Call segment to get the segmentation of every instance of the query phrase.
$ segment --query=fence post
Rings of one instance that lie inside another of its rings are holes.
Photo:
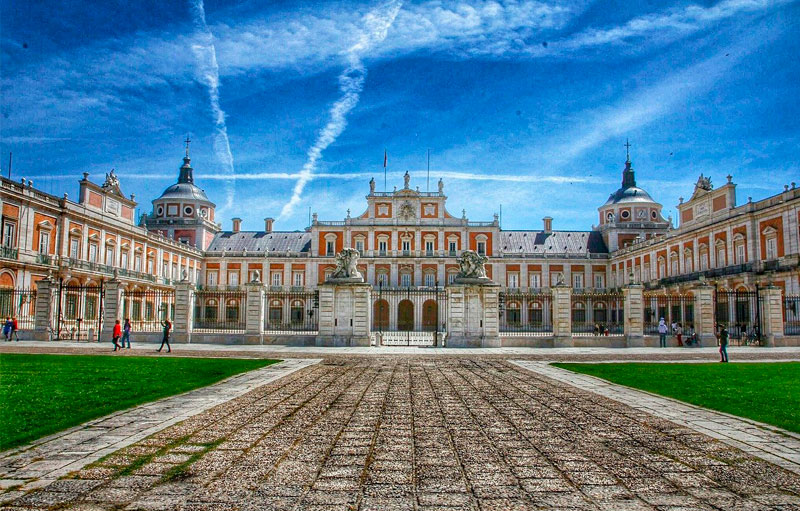
[[[710,285],[706,283],[702,283],[694,288],[695,304],[695,328],[700,346],[717,346],[715,326],[715,315],[714,288]]]
[[[371,324],[371,315],[372,309],[370,300],[372,287],[369,283],[349,281],[350,282],[327,282],[319,286],[319,332],[316,341],[316,346],[370,346]]]
[[[572,319],[571,315],[572,305],[571,301],[572,293],[572,288],[565,284],[560,284],[551,287],[552,297],[553,319],[553,325],[554,347],[570,347],[574,346],[571,329],[572,325]]]
[[[257,279],[246,284],[246,307],[245,309],[246,319],[244,344],[263,344],[265,305],[265,296],[263,284]]]
[[[102,320],[102,332],[98,333],[98,342],[102,339],[110,342],[112,338],[113,329],[116,320],[121,319],[123,308],[122,288],[121,283],[115,275],[112,279],[104,283],[104,292]]]
[[[191,337],[193,325],[194,309],[194,286],[187,280],[182,280],[176,284],[175,291],[174,316],[172,338],[175,343],[191,343]]]
[[[781,289],[773,285],[769,285],[768,287],[759,289],[762,297],[761,321],[763,331],[761,332],[767,346],[771,347],[784,345],[784,338],[783,299]]]
[[[644,347],[644,301],[643,288],[642,284],[637,283],[633,283],[623,287],[624,332],[627,347]]]
[[[49,275],[37,283],[37,290],[35,308],[34,326],[33,339],[41,341],[51,340],[50,335],[51,321],[55,314],[52,308],[54,304],[54,296],[57,285]]]
[[[447,286],[445,290],[447,294],[447,347],[499,347],[501,343],[499,333],[499,298],[500,286],[485,278],[486,282],[478,282],[456,283]]]

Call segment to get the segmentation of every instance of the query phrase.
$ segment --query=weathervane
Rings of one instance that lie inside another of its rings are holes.
[[[191,140],[187,134],[186,140],[184,141],[186,145],[186,150],[185,148],[186,153],[186,157],[189,157],[189,147]]]
[[[626,145],[625,143],[626,151],[626,161],[629,162],[630,160],[629,149],[631,145],[630,145],[628,140],[626,137]]]

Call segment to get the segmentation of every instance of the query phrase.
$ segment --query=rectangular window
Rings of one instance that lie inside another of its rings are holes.
[[[162,276],[165,278],[169,278],[169,263],[166,261],[164,261],[162,267]]]
[[[228,274],[227,282],[229,286],[238,286],[239,284],[239,272],[237,271],[229,271]]]
[[[768,260],[777,259],[777,238],[772,238],[766,239],[766,259]]]
[[[436,285],[436,277],[435,273],[426,273],[424,277],[425,281],[425,286],[430,287],[435,287]]]
[[[172,268],[172,278],[173,280],[177,280],[178,278],[178,267],[176,263],[173,263]]]
[[[410,287],[411,285],[411,274],[407,273],[402,273],[401,276],[400,285],[403,287]]]
[[[211,272],[207,272],[206,276],[207,280],[207,285],[212,286],[216,286],[218,281],[218,273],[215,271],[209,271]]]
[[[726,253],[725,248],[720,248],[717,253],[717,267],[724,267],[726,263],[725,261],[725,257]]]
[[[297,287],[302,287],[304,284],[304,273],[302,272],[294,272],[293,275],[293,285]]]
[[[6,222],[3,227],[3,246],[10,248],[15,246],[15,224],[10,222]]]
[[[147,262],[147,273],[149,274],[153,274],[154,270],[154,262],[152,259],[148,259]]]
[[[700,260],[699,262],[701,271],[705,271],[708,267],[707,260],[708,262],[708,257],[706,253],[701,253],[700,256]]]
[[[355,244],[355,247],[359,254],[363,254],[364,250],[364,242],[361,240],[357,240]]]
[[[429,256],[433,256],[434,248],[434,242],[432,241],[426,241],[425,244],[426,255]]]
[[[129,256],[127,251],[123,251],[121,255],[121,262],[120,267],[124,269],[128,269]]]
[[[450,256],[454,256],[456,255],[456,251],[457,243],[454,241],[450,241],[449,244],[449,254]]]
[[[335,243],[333,240],[330,240],[326,241],[326,254],[327,256],[331,256],[335,255]]]
[[[49,252],[50,238],[50,232],[40,232],[39,241],[39,253],[45,254]]]
[[[409,255],[410,251],[410,240],[402,240],[401,245],[403,253],[403,255]]]
[[[387,252],[387,242],[384,240],[380,240],[378,244],[379,248],[379,255],[385,256]]]
[[[558,273],[560,272],[552,271],[550,273],[550,285],[555,287],[558,281]]]
[[[541,275],[538,273],[533,273],[529,275],[529,284],[530,288],[536,289],[541,288]]]
[[[573,287],[577,289],[581,289],[585,286],[583,285],[584,279],[584,275],[580,273],[577,273],[573,275]]]
[[[90,243],[89,246],[88,256],[88,260],[93,263],[97,262],[98,249],[98,245],[95,243]]]
[[[141,255],[136,255],[134,261],[134,271],[141,272],[142,260],[142,259]]]
[[[600,274],[595,274],[594,277],[594,287],[598,289],[602,289],[605,287],[604,284],[604,276]]]
[[[737,259],[736,264],[743,264],[746,262],[745,259],[745,247],[744,243],[742,243],[736,246],[736,257]]]
[[[486,253],[486,243],[480,240],[477,244],[477,253],[480,255],[485,255]]]
[[[114,250],[113,246],[107,246],[106,251],[105,260],[105,264],[109,266],[113,266],[114,264]]]
[[[508,274],[508,287],[511,288],[518,288],[519,286],[519,274],[515,272]]]
[[[70,238],[70,246],[69,257],[76,259],[79,257],[79,239],[75,238]]]
[[[448,282],[449,284],[453,284],[455,281],[458,275],[457,273],[453,272],[449,273],[448,274]]]
[[[388,285],[388,274],[384,272],[382,272],[377,274],[377,281],[379,285],[383,287],[387,287]]]
[[[281,286],[282,284],[282,274],[279,272],[273,272],[271,276],[271,285],[274,286]]]

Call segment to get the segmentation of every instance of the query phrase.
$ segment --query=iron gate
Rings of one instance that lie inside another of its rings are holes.
[[[784,329],[784,335],[800,335],[800,295],[788,295],[783,297],[784,311],[783,315]]]
[[[623,335],[624,295],[619,292],[601,292],[573,290],[571,298],[572,334],[576,336],[596,336]]]
[[[373,289],[372,331],[383,346],[437,346],[446,334],[446,304],[447,296],[445,290],[439,287],[384,288],[379,286],[377,292]]]
[[[500,318],[499,329],[502,336],[551,336],[553,332],[551,292],[535,292],[509,291],[499,293],[499,312]]]
[[[685,335],[689,335],[694,329],[694,297],[690,295],[655,293],[645,293],[643,298],[644,302],[644,334],[649,335],[659,335],[658,326],[661,318],[663,318],[670,332],[673,323],[682,328]]]
[[[57,292],[52,296],[55,302],[51,308],[53,314],[51,319],[50,336],[51,340],[98,340],[102,329],[103,304],[104,300],[104,288],[102,280],[98,286],[65,285],[60,280]]]
[[[755,344],[759,345],[763,343],[761,319],[762,298],[757,287],[754,291],[731,291],[715,290],[715,324],[718,332],[723,325],[728,329],[730,341],[735,341],[740,345]]]

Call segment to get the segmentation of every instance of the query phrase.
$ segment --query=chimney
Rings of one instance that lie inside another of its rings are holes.
[[[543,228],[545,233],[551,233],[552,231],[552,222],[553,218],[548,216],[543,218]]]
[[[237,217],[232,219],[232,230],[235,234],[236,233],[240,231],[242,219]]]
[[[264,219],[265,223],[265,232],[267,233],[271,233],[273,229],[274,218],[268,217]]]

